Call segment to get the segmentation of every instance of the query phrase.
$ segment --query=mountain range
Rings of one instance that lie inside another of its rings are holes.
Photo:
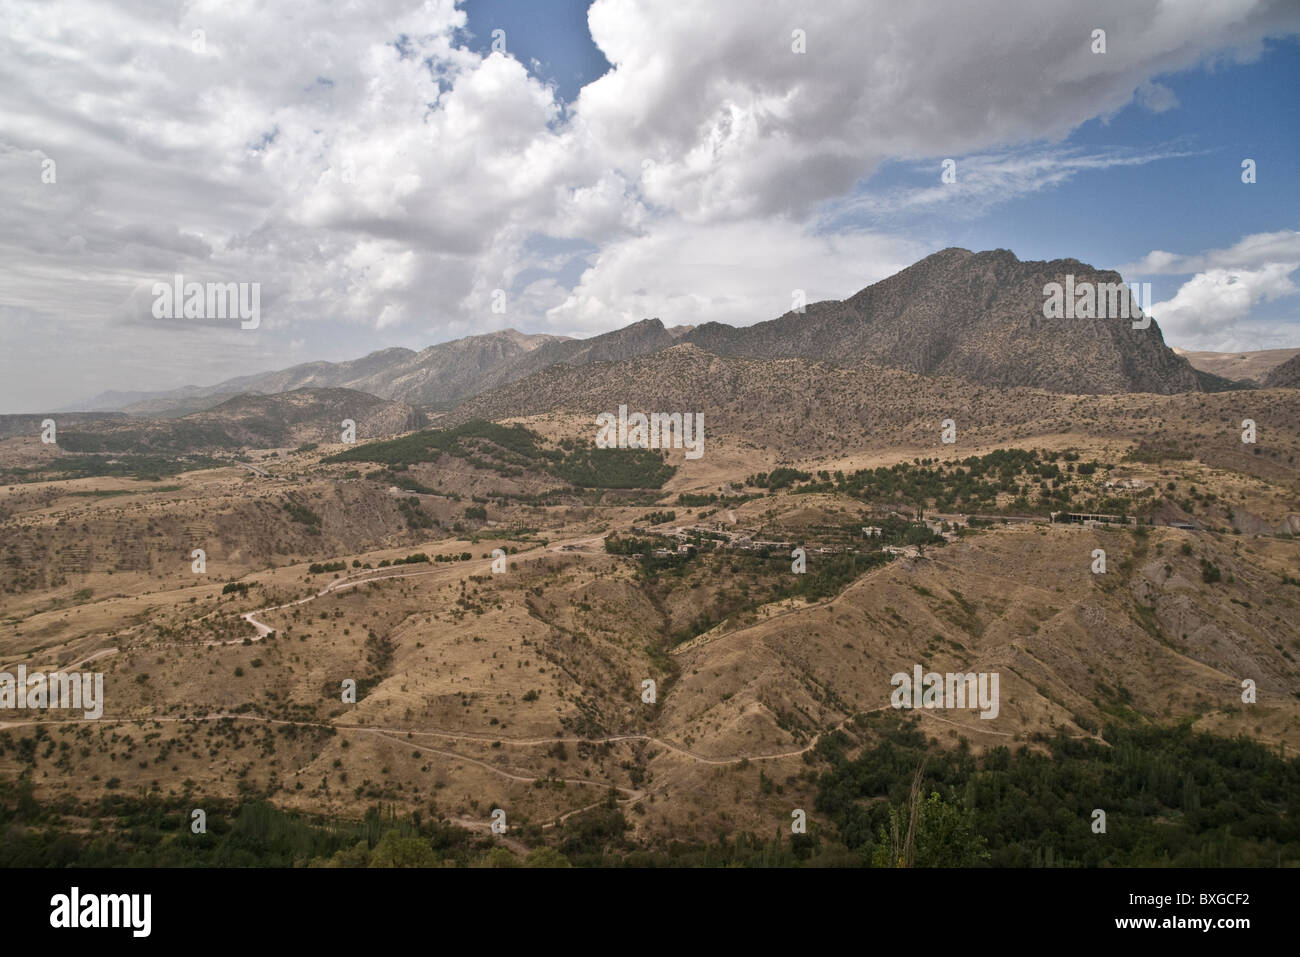
[[[428,421],[422,412],[404,403],[389,401],[357,390],[330,388],[300,388],[270,395],[218,395],[219,402],[210,408],[181,415],[151,418],[102,415],[78,422],[66,416],[59,432],[59,448],[65,451],[99,453],[165,453],[283,447],[305,443],[340,442],[344,420],[351,420],[356,435],[364,439],[420,429]]]
[[[1124,282],[1118,272],[1098,270],[1077,260],[1022,261],[1006,249],[977,252],[949,247],[843,300],[817,302],[767,321],[739,328],[716,322],[670,328],[655,317],[586,340],[508,330],[466,337],[417,351],[388,348],[348,362],[310,362],[282,370],[239,377],[206,387],[192,386],[164,392],[104,393],[80,407],[82,411],[123,411],[137,416],[176,416],[210,408],[240,393],[275,394],[303,388],[347,388],[426,409],[447,409],[461,401],[525,379],[548,368],[629,359],[688,344],[715,356],[766,360],[804,358],[850,367],[869,364],[925,375],[953,376],[1000,388],[1030,387],[1071,394],[1212,392],[1249,386],[1195,366],[1167,345],[1156,321],[1139,330],[1127,319],[1044,318],[1045,286],[1072,277],[1074,285]]]

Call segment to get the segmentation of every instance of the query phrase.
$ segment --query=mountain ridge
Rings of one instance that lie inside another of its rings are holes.
[[[61,451],[100,453],[169,453],[285,447],[308,442],[340,442],[344,419],[350,419],[361,439],[415,430],[427,423],[426,415],[408,404],[390,401],[356,390],[326,387],[297,389],[270,395],[245,393],[229,397],[211,408],[171,418],[97,418],[81,424],[64,426],[59,433],[59,447]]]
[[[1073,276],[1076,283],[1123,283],[1118,272],[1096,269],[1074,258],[1022,261],[1006,248],[978,252],[949,246],[841,300],[826,300],[744,327],[715,322],[667,328],[657,316],[584,339],[502,330],[433,345],[418,352],[394,347],[341,363],[317,362],[164,393],[103,393],[91,410],[119,409],[133,414],[162,415],[198,411],[241,391],[276,393],[298,388],[343,387],[425,408],[445,410],[465,400],[523,380],[551,366],[620,360],[660,352],[688,342],[713,355],[758,359],[805,358],[851,365],[865,362],[925,375],[953,376],[1001,387],[1031,387],[1072,394],[1211,392],[1238,386],[1198,368],[1168,346],[1155,319],[1139,330],[1127,319],[1050,319],[1043,316],[1046,285]]]
[[[843,300],[811,304],[803,314],[793,313],[742,329],[709,322],[685,338],[716,354],[760,358],[858,359],[926,375],[954,375],[1004,387],[1028,386],[1075,394],[1204,391],[1194,369],[1165,344],[1157,322],[1137,330],[1125,319],[1046,319],[1042,314],[1044,285],[1072,274],[1076,282],[1123,283],[1119,273],[1096,269],[1075,259],[1024,262],[1004,248],[977,253],[955,247],[939,251]]]

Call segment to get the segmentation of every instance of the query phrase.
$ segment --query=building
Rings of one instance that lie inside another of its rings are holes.
[[[891,555],[912,558],[919,557],[920,551],[919,546],[910,545],[906,546],[884,546],[881,550]]]
[[[1051,523],[1107,524],[1129,524],[1123,516],[1113,514],[1093,513],[1051,512]]]

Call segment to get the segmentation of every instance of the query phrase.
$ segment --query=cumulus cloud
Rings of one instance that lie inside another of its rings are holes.
[[[648,317],[660,317],[667,325],[698,324],[711,320],[742,326],[776,317],[792,309],[795,289],[801,290],[807,302],[844,298],[871,283],[895,273],[930,251],[919,242],[862,232],[819,233],[777,220],[758,219],[702,225],[680,221],[666,223],[649,233],[606,245],[595,257],[565,300],[547,311],[548,332],[584,336]]]
[[[1249,316],[1254,306],[1296,293],[1297,288],[1290,278],[1298,264],[1273,263],[1254,270],[1213,268],[1198,274],[1182,285],[1170,300],[1153,304],[1150,311],[1167,335],[1186,345],[1214,348],[1232,348],[1231,343],[1240,341],[1245,330],[1238,328],[1238,323]]]
[[[628,169],[648,159],[655,163],[647,194],[693,220],[806,211],[812,204],[841,194],[887,159],[945,156],[1033,140],[1061,138],[1085,120],[1115,112],[1136,97],[1149,109],[1172,109],[1173,97],[1150,77],[1195,65],[1216,49],[1243,60],[1258,54],[1261,36],[1297,19],[1282,3],[1265,2],[1194,8],[1151,0],[1084,5],[1068,0],[945,7],[941,16],[926,5],[885,2],[825,4],[718,2],[705,6],[597,0],[589,14],[592,35],[615,69],[582,90],[575,112],[581,129]],[[1105,22],[1110,42],[1104,55],[1091,52],[1091,31]],[[805,31],[807,53],[791,53],[794,29]]]
[[[1292,345],[1300,329],[1295,321],[1262,321],[1254,314],[1257,306],[1293,296],[1298,291],[1292,276],[1300,266],[1300,231],[1283,230],[1245,236],[1232,246],[1191,254],[1179,254],[1154,249],[1141,259],[1120,267],[1119,271],[1131,281],[1142,277],[1160,275],[1191,275],[1170,299],[1152,305],[1151,312],[1169,338],[1187,348],[1232,351]]]
[[[830,224],[823,213],[886,161],[973,155],[966,189],[976,202],[1055,181],[1115,155],[1025,149],[1135,101],[1153,111],[1178,107],[1154,77],[1221,56],[1243,61],[1259,54],[1263,36],[1300,30],[1300,11],[1282,0],[1251,0],[1202,8],[1144,0],[1107,0],[1084,10],[1073,0],[1018,0],[985,9],[871,1],[682,4],[675,0],[595,0],[588,17],[592,37],[613,67],[567,103],[509,52],[476,53],[464,46],[465,13],[450,0],[370,0],[362,5],[315,2],[257,7],[225,0],[63,2],[0,6],[0,249],[7,271],[0,307],[29,319],[8,328],[0,379],[17,384],[0,404],[38,406],[72,383],[117,381],[111,363],[145,364],[159,388],[395,344],[418,345],[502,326],[490,305],[495,289],[510,295],[509,325],[595,332],[656,313],[670,323],[766,319],[787,309],[791,286],[805,284],[812,298],[847,294],[918,253],[916,241]],[[255,333],[151,323],[140,290],[177,272],[200,281],[257,281],[263,285],[263,324]],[[538,237],[595,249],[577,281],[539,277]],[[31,318],[63,331],[63,383],[32,370]],[[1091,54],[1088,40],[1096,23],[1108,25],[1108,53]],[[807,53],[792,52],[793,30],[805,31]],[[42,181],[45,160],[55,162],[55,180]]]

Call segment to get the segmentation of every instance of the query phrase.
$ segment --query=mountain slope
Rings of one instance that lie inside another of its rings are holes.
[[[1298,354],[1270,371],[1263,382],[1266,388],[1300,388],[1300,354]]]
[[[425,421],[423,414],[406,404],[387,401],[363,392],[345,389],[300,389],[275,395],[246,394],[231,398],[210,409],[175,418],[115,420],[59,430],[59,448],[69,452],[195,452],[222,449],[285,447],[307,442],[340,442],[343,419],[354,420],[359,441],[421,427]]]
[[[550,335],[528,335],[509,329],[502,331],[462,338],[432,346],[418,352],[403,348],[384,349],[350,361],[305,363],[282,370],[238,377],[205,387],[192,386],[158,393],[104,393],[82,406],[89,409],[120,409],[136,415],[172,415],[209,407],[233,395],[245,393],[275,394],[305,388],[346,388],[394,400],[424,405],[445,404],[477,390],[477,384],[488,372],[545,344],[561,341]]]
[[[1202,391],[1193,368],[1165,345],[1157,323],[1138,331],[1125,319],[1044,319],[1044,286],[1072,274],[1077,283],[1122,283],[1119,273],[1097,270],[1074,259],[1022,263],[1007,249],[976,253],[952,247],[939,252],[841,302],[813,303],[802,315],[795,313],[742,329],[709,322],[683,338],[712,353],[753,358],[799,357],[848,363],[865,360],[925,375],[953,375],[1001,387],[1029,386],[1076,394]]]
[[[155,415],[201,407],[216,395],[247,392],[276,393],[298,388],[344,387],[424,407],[445,408],[462,399],[506,386],[553,366],[620,360],[656,353],[686,342],[714,355],[755,359],[803,358],[851,366],[866,362],[925,375],[954,376],[1001,388],[1026,386],[1073,394],[1162,393],[1222,391],[1232,384],[1198,371],[1165,344],[1157,323],[1136,330],[1129,319],[1045,319],[1043,287],[1072,275],[1075,283],[1120,284],[1123,278],[1072,259],[1022,262],[1007,249],[980,252],[951,248],[936,253],[845,300],[814,303],[803,312],[739,328],[711,321],[697,327],[667,327],[656,317],[587,339],[571,339],[506,330],[435,345],[417,353],[404,349],[387,349],[347,363],[318,362],[155,396],[134,396],[126,411]],[[91,408],[110,408],[131,394],[105,394]]]
[[[671,347],[682,338],[674,331],[666,329],[658,317],[640,321],[623,328],[587,339],[568,339],[551,341],[526,354],[518,356],[483,376],[473,389],[463,393],[461,397],[481,393],[523,379],[539,371],[558,364],[579,365],[596,361],[615,361],[655,353]]]
[[[1164,448],[1176,434],[1178,447],[1208,464],[1281,481],[1296,480],[1300,437],[1292,425],[1300,413],[1300,393],[1258,390],[1211,393],[1074,395],[1039,388],[1007,387],[951,376],[926,376],[864,362],[847,365],[803,359],[748,359],[713,355],[688,342],[662,352],[615,362],[599,362],[579,367],[556,364],[524,380],[464,401],[437,423],[439,428],[478,418],[496,421],[526,416],[576,416],[594,439],[596,416],[626,404],[631,412],[701,412],[705,420],[705,460],[718,440],[766,446],[795,459],[885,443],[888,448],[930,449],[947,455],[989,442],[1006,443],[1054,433],[1082,432],[1144,442],[1151,448]],[[1245,408],[1267,433],[1270,443],[1258,453],[1239,441],[1237,429]],[[942,445],[940,431],[944,418],[956,423],[957,445]]]
[[[1300,353],[1300,349],[1275,349],[1233,353],[1182,350],[1176,347],[1173,352],[1186,358],[1194,368],[1226,379],[1251,382],[1261,385],[1271,371]]]

